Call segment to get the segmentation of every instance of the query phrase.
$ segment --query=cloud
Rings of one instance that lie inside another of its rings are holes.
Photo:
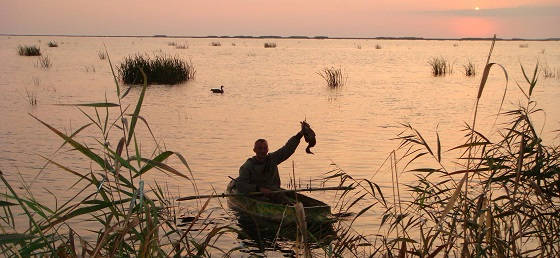
[[[525,5],[527,6],[522,6],[506,8],[502,8],[482,9],[478,10],[472,9],[442,10],[424,11],[420,12],[423,14],[437,15],[450,16],[468,16],[491,17],[499,17],[522,16],[560,16],[560,5],[542,6],[537,6]]]

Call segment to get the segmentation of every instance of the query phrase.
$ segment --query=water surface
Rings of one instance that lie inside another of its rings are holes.
[[[241,164],[252,155],[252,144],[256,138],[268,138],[271,151],[280,147],[299,130],[299,121],[307,119],[317,134],[317,145],[314,149],[315,155],[305,154],[303,141],[294,155],[279,166],[282,181],[287,183],[294,165],[296,177],[302,182],[320,178],[335,164],[356,178],[372,178],[390,195],[391,182],[390,169],[382,168],[376,173],[398,142],[391,139],[402,131],[401,123],[410,124],[422,132],[431,143],[435,145],[435,129],[440,133],[443,149],[448,149],[462,142],[464,122],[470,122],[483,65],[486,61],[490,41],[319,40],[278,39],[276,48],[264,48],[263,44],[271,40],[249,39],[220,39],[221,47],[210,47],[211,39],[36,37],[4,37],[0,38],[0,108],[2,115],[0,126],[0,168],[13,183],[19,178],[18,173],[29,183],[33,182],[33,191],[36,198],[52,205],[55,201],[46,190],[53,192],[60,201],[70,198],[74,193],[68,187],[76,181],[59,169],[49,165],[36,179],[38,171],[46,163],[40,154],[85,172],[89,170],[90,163],[78,154],[65,150],[53,154],[61,143],[59,138],[28,115],[29,112],[68,134],[89,121],[75,108],[55,104],[98,102],[106,100],[116,101],[114,83],[107,60],[100,60],[97,53],[106,46],[113,62],[118,64],[127,56],[138,53],[175,55],[192,61],[197,71],[195,80],[174,86],[152,85],[147,91],[141,115],[147,119],[157,141],[163,148],[182,153],[187,159],[202,194],[225,190],[229,176],[236,177]],[[529,48],[519,48],[520,41],[500,42],[496,43],[492,61],[506,66],[510,81],[503,110],[511,109],[524,101],[515,83],[525,86],[519,63],[531,69],[538,60],[554,68],[560,67],[560,42],[529,42]],[[545,140],[553,141],[560,116],[560,79],[541,79],[534,94],[539,106],[546,111],[546,116],[538,114],[535,121]],[[480,130],[496,137],[495,130],[503,125],[493,123],[504,91],[505,81],[501,70],[493,70],[480,105]],[[160,173],[145,175],[144,180],[168,184],[170,193],[178,196],[195,194],[191,184],[182,179]],[[328,89],[318,72],[328,66],[341,67],[348,77],[346,85],[337,90]],[[18,44],[37,44],[54,64],[47,71],[36,66],[37,58],[17,56]],[[455,65],[452,75],[436,78],[431,75],[428,59],[440,56],[445,57]],[[380,211],[370,211],[356,225],[360,232],[376,232]],[[154,151],[154,143],[145,126],[140,125],[142,152],[147,156]],[[98,146],[99,131],[91,128],[80,134],[80,139],[92,146]],[[478,75],[473,78],[465,78],[463,67],[469,60],[476,64]],[[134,106],[140,90],[134,87],[125,101]],[[38,105],[31,106],[26,99],[26,91],[37,95]],[[222,244],[232,247],[244,242],[232,236]],[[327,202],[333,199],[333,193],[311,194]],[[415,177],[403,172],[400,183],[412,183]],[[167,44],[171,41],[189,45],[188,49],[177,49]],[[225,85],[225,94],[212,94],[209,89]],[[222,211],[223,223],[235,222],[235,218]],[[48,48],[46,43],[51,40],[59,42],[59,48]],[[113,134],[110,143],[115,147],[119,136]],[[444,161],[454,168],[451,158],[444,156]],[[180,167],[180,162],[173,160],[169,164]],[[187,209],[196,203],[182,203]]]

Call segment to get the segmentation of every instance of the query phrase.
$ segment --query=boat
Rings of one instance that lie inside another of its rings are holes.
[[[289,224],[296,223],[296,212],[294,204],[296,199],[303,204],[306,221],[312,223],[327,223],[332,222],[331,207],[323,202],[299,193],[291,192],[284,193],[289,200],[294,200],[287,204],[282,204],[273,202],[268,199],[261,196],[249,196],[237,195],[239,193],[235,187],[235,182],[231,181],[228,186],[226,192],[235,196],[228,196],[228,204],[230,208],[248,215],[267,220]]]

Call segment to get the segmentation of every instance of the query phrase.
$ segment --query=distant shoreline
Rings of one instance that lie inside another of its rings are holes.
[[[340,37],[318,36],[242,36],[244,35],[236,36],[178,36],[158,34],[150,36],[140,35],[123,35],[119,36],[103,35],[75,35],[53,34],[0,34],[0,36],[12,36],[16,37],[31,36],[40,36],[63,37],[95,37],[118,38],[206,38],[229,39],[343,39],[366,40],[427,40],[450,41],[481,41],[492,40],[492,37],[484,38],[475,37],[453,38],[435,38],[413,37]],[[495,38],[499,41],[560,41],[560,38],[524,39],[526,38]]]

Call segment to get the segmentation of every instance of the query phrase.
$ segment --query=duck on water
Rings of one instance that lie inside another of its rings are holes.
[[[222,85],[219,89],[217,88],[209,89],[214,93],[218,93],[223,94],[224,92],[224,86]]]

